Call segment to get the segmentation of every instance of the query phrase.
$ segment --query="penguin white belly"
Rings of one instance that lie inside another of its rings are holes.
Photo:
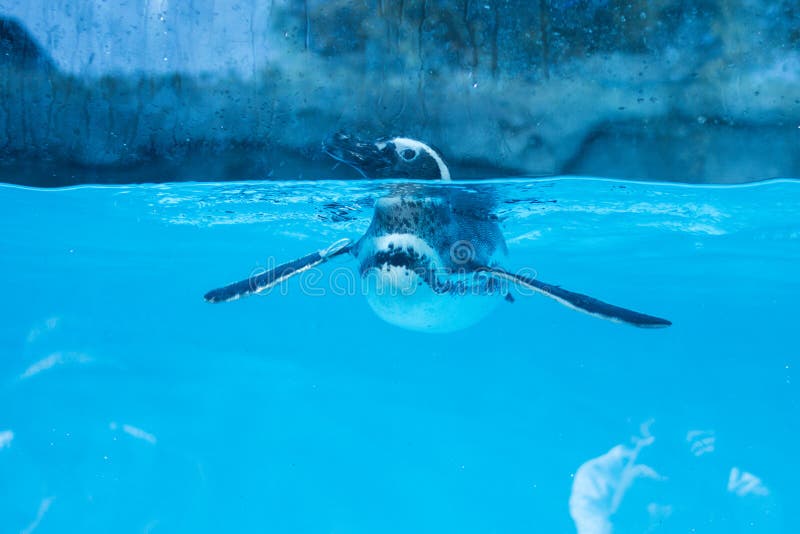
[[[363,241],[358,255],[362,262],[362,285],[368,304],[380,318],[394,325],[417,331],[446,333],[466,328],[478,322],[492,311],[503,295],[502,289],[492,278],[473,272],[459,272],[447,267],[449,263],[424,239],[417,235],[404,233],[389,233],[368,238]]]
[[[471,326],[486,317],[502,299],[499,291],[488,293],[476,286],[465,286],[463,292],[436,292],[431,285],[415,273],[402,266],[373,267],[362,274],[367,303],[379,317],[389,323],[407,329],[435,333],[445,333],[460,330]],[[465,281],[473,280],[471,274],[458,277]],[[450,277],[449,281],[456,282],[455,277]]]

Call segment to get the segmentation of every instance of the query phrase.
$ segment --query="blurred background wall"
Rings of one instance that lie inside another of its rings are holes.
[[[421,138],[442,149],[458,177],[581,174],[637,179],[727,183],[800,175],[800,3],[796,0],[358,0],[181,0],[0,0],[0,179],[39,186],[99,182],[350,177],[350,170],[334,166],[320,151],[320,141],[335,130],[348,130],[365,136],[399,134]]]

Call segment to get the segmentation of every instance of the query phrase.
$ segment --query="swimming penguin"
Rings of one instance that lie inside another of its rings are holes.
[[[366,141],[354,136],[341,133],[336,133],[323,143],[323,150],[333,158],[354,168],[366,178],[409,178],[417,180],[426,179],[450,181],[449,170],[440,152],[434,148],[414,139],[402,137],[385,138],[374,141]]]
[[[605,319],[641,327],[665,327],[671,325],[670,321],[606,303],[589,296],[569,291],[525,275],[508,272],[501,266],[507,255],[507,247],[497,220],[485,206],[474,205],[455,194],[445,194],[440,187],[435,193],[416,182],[396,185],[393,193],[376,201],[373,219],[365,234],[359,240],[342,239],[326,248],[238,282],[207,292],[204,300],[214,303],[229,301],[270,289],[285,280],[337,257],[349,254],[357,260],[368,303],[378,316],[392,324],[417,331],[449,332],[465,328],[481,320],[500,302],[513,299],[510,290],[515,287],[540,293],[576,310]],[[334,158],[351,166],[368,178],[401,177],[415,179],[450,180],[450,173],[440,153],[422,142],[404,137],[387,138],[371,142],[337,133],[323,144],[323,150]]]

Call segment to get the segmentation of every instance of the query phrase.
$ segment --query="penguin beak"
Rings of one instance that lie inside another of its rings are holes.
[[[324,141],[322,145],[323,151],[333,158],[354,168],[367,178],[379,178],[387,175],[394,165],[394,149],[391,143],[385,143],[381,148],[374,141],[367,141],[341,132],[337,132]]]

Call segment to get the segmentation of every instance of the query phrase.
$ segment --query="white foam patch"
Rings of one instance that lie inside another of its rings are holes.
[[[715,220],[720,220],[730,218],[727,214],[710,204],[659,202],[645,202],[631,203],[615,201],[610,201],[599,204],[585,203],[572,203],[562,202],[556,203],[536,204],[530,212],[531,214],[542,215],[557,212],[586,213],[600,215],[625,214],[661,215],[675,216],[682,218],[707,218]]]
[[[666,519],[672,515],[673,511],[672,505],[664,505],[652,502],[648,504],[647,508],[648,514],[653,522],[662,522]]]
[[[69,353],[55,352],[39,360],[26,369],[20,376],[21,379],[28,379],[42,372],[50,369],[56,366],[68,363],[78,363],[83,364],[91,362],[91,358],[84,354],[71,352]]]
[[[109,427],[113,432],[120,428],[125,433],[133,437],[147,442],[153,445],[157,444],[157,439],[155,435],[140,428],[127,424],[118,425],[117,423],[112,421],[109,425]]]
[[[604,454],[582,464],[575,474],[569,501],[570,512],[579,534],[609,534],[613,531],[610,518],[618,509],[626,492],[637,478],[661,479],[661,478],[650,466],[635,463],[642,449],[652,444],[655,440],[649,433],[647,423],[642,428],[642,437],[633,437],[634,447],[617,445]]]
[[[698,457],[704,454],[714,452],[716,439],[713,431],[703,430],[692,430],[687,433],[686,440],[690,445],[690,449],[693,455]]]
[[[151,216],[175,225],[185,225],[201,227],[254,224],[273,224],[296,227],[300,225],[313,224],[316,236],[319,229],[319,215],[317,210],[308,208],[329,203],[345,204],[353,207],[354,212],[372,204],[373,193],[351,185],[330,183],[322,186],[316,183],[289,182],[261,182],[256,189],[228,186],[218,187],[198,186],[194,188],[183,185],[179,188],[165,187],[165,191],[157,193],[157,201],[148,203]],[[326,222],[325,229],[359,231],[369,223],[369,217],[360,218],[350,221]]]
[[[56,329],[60,321],[60,317],[50,317],[42,322],[41,324],[34,327],[29,331],[27,338],[28,343],[32,343],[36,341],[40,336],[50,331]]]
[[[14,436],[13,431],[9,430],[0,431],[0,449],[8,448],[13,440]]]
[[[534,241],[540,239],[543,233],[539,230],[534,230],[524,234],[507,239],[506,242],[510,244],[518,243],[526,241]]]
[[[157,441],[156,437],[151,433],[147,432],[142,429],[126,424],[122,424],[122,431],[137,439],[143,440],[151,444],[155,445]]]
[[[47,497],[41,501],[40,505],[37,511],[37,514],[34,520],[25,528],[20,531],[20,534],[30,534],[34,532],[38,527],[42,520],[45,514],[46,514],[55,498],[56,497]]]
[[[650,220],[638,219],[635,224],[639,227],[659,228],[682,233],[717,236],[726,234],[730,231],[720,224],[724,221],[729,225],[731,217],[713,205],[704,203],[639,202],[633,204],[615,201],[600,203],[555,203],[537,204],[532,208],[517,208],[512,211],[515,219],[524,219],[532,217],[545,217],[557,213],[575,213],[604,216],[611,215],[636,215],[649,216]]]
[[[760,478],[748,472],[740,470],[738,467],[733,467],[730,473],[727,488],[728,491],[740,497],[744,497],[750,495],[767,496],[769,492],[762,482]]]
[[[640,227],[649,227],[666,229],[683,233],[697,234],[717,236],[726,235],[726,231],[714,225],[690,222],[662,221],[664,222],[644,223],[637,224]]]
[[[293,238],[299,240],[305,240],[309,239],[309,235],[303,233],[291,231],[281,231],[276,233],[281,236]]]
[[[297,225],[319,224],[319,219],[316,213],[296,212],[292,213],[280,212],[273,213],[265,211],[260,213],[218,214],[207,212],[197,215],[184,213],[172,216],[165,216],[164,219],[168,224],[177,225],[192,226],[202,228],[220,226],[245,225],[262,225],[269,224],[290,226]],[[323,235],[327,236],[336,235],[340,235],[344,232],[363,233],[370,221],[369,217],[359,217],[352,220],[326,222],[321,234],[315,232],[315,236]],[[280,233],[277,235],[288,235]]]

